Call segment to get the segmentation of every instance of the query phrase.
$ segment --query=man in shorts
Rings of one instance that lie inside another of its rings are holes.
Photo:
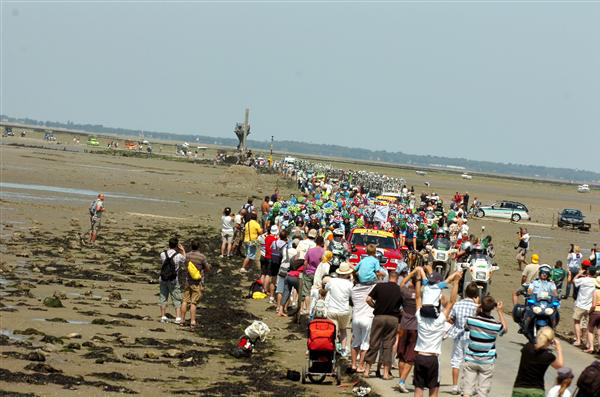
[[[575,346],[585,345],[586,336],[584,332],[582,336],[582,330],[587,326],[590,310],[593,304],[593,297],[595,289],[596,268],[586,267],[582,269],[573,280],[574,286],[579,289],[575,303],[573,313],[575,340],[573,344]],[[593,340],[592,343],[593,348]]]
[[[446,323],[457,297],[459,281],[462,276],[462,272],[456,272],[448,278],[448,282],[453,284],[450,301],[443,308],[437,318],[421,316],[422,301],[421,298],[421,284],[423,277],[420,271],[417,275],[416,296],[417,342],[415,348],[416,354],[414,368],[414,374],[415,397],[422,397],[424,394],[424,389],[429,389],[429,396],[438,396],[440,381],[440,372],[439,363],[441,352],[441,347],[443,338],[446,332]]]
[[[246,223],[244,233],[245,254],[245,258],[242,265],[240,271],[244,273],[247,272],[247,268],[249,267],[251,261],[256,261],[257,250],[258,246],[258,238],[263,232],[261,227],[257,220],[257,214],[254,212],[250,214],[250,220]]]
[[[101,225],[101,218],[102,214],[105,210],[103,203],[104,203],[105,197],[103,193],[99,193],[96,200],[94,200],[90,206],[89,210],[90,218],[90,228],[87,234],[89,234],[89,243],[95,244],[96,238]],[[84,236],[81,236],[80,239],[83,245],[84,240]]]
[[[211,271],[211,266],[209,265],[205,256],[199,252],[199,241],[194,239],[191,243],[191,251],[186,254],[185,259],[186,266],[189,266],[190,261],[200,273],[200,279],[194,280],[187,269],[185,271],[183,294],[183,301],[181,308],[182,326],[185,321],[188,303],[190,306],[190,327],[193,331],[196,326],[196,308],[202,296],[204,288],[205,273]]]
[[[177,275],[173,280],[163,280],[161,275],[159,279],[160,285],[160,294],[159,301],[161,317],[161,322],[166,322],[169,320],[166,316],[166,305],[170,296],[176,311],[176,317],[175,324],[181,324],[181,290],[179,277],[180,269],[185,263],[185,257],[186,253],[184,248],[179,242],[178,237],[172,237],[169,241],[169,248],[160,254],[161,266],[161,271],[164,266],[167,259],[171,259],[175,266],[175,271]]]

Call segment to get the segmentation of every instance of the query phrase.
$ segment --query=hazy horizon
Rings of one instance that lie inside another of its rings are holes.
[[[10,116],[64,122],[102,124],[109,127],[234,138],[233,126],[243,119],[244,107],[251,107],[252,139],[263,141],[271,138],[409,153],[583,169],[600,172],[600,162],[592,149],[600,145],[600,120],[597,113],[600,100],[600,3],[266,3],[27,3],[4,1],[1,6],[0,113]]]

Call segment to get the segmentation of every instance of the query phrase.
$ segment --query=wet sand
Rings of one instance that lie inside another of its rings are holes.
[[[248,196],[254,195],[257,202],[278,187],[283,195],[293,191],[294,185],[275,175],[258,175],[250,168],[203,165],[184,162],[40,149],[2,146],[2,183],[39,185],[34,188],[2,187],[0,200],[2,256],[0,279],[2,344],[0,390],[43,395],[100,395],[135,392],[145,396],[161,392],[188,395],[293,395],[344,394],[349,390],[329,385],[303,387],[298,383],[281,379],[287,369],[299,370],[304,363],[305,340],[300,328],[287,319],[277,318],[269,303],[243,299],[253,274],[242,277],[234,272],[241,260],[218,260],[218,222],[223,206],[238,208]],[[437,190],[447,202],[457,189],[488,202],[497,199],[511,199],[525,203],[531,210],[532,251],[540,254],[543,263],[566,258],[568,243],[576,243],[587,249],[600,238],[596,219],[600,217],[600,193],[580,194],[571,186],[477,177],[468,182],[456,175],[437,173],[418,178],[412,171],[395,168],[384,168],[385,174],[402,176],[417,189]],[[185,241],[197,236],[215,271],[209,276],[207,292],[199,310],[200,328],[195,334],[158,321],[158,255],[175,232]],[[519,281],[513,249],[518,225],[484,218],[470,222],[472,232],[483,226],[493,237],[501,270],[493,277],[492,294],[508,303]],[[271,337],[250,360],[233,359],[227,352],[244,327],[254,318],[263,319],[272,329]],[[87,209],[93,197],[86,191],[107,193],[106,212],[99,247],[81,247],[76,236],[88,228]],[[553,214],[563,207],[581,208],[595,224],[589,233],[549,228]],[[572,300],[563,302],[560,330],[568,337]],[[61,297],[63,308],[46,307],[42,300],[55,294]],[[40,356],[30,353],[41,353],[45,361],[30,361]],[[61,193],[56,188],[77,189]],[[82,337],[66,338],[71,332]],[[55,191],[40,190],[43,185]],[[27,138],[31,144],[43,143]],[[428,180],[433,187],[422,186]],[[62,372],[48,373],[53,368]]]

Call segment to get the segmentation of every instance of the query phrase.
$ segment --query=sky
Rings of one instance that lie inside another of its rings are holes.
[[[248,2],[110,2],[106,1],[18,2],[1,1],[0,113],[16,117],[98,124],[114,127],[234,138],[233,125],[243,119],[244,107],[250,107],[251,139],[291,140],[482,160],[600,170],[600,22],[600,2]]]

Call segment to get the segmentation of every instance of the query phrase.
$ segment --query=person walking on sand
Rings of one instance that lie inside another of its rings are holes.
[[[187,268],[185,272],[184,284],[183,301],[181,307],[181,324],[183,325],[185,321],[188,303],[190,306],[190,327],[193,331],[196,326],[196,309],[198,304],[202,297],[205,283],[205,274],[212,269],[206,258],[203,254],[199,252],[199,241],[194,239],[191,243],[191,251],[185,255],[185,263],[187,263]]]
[[[179,242],[178,237],[173,237],[168,241],[169,248],[161,253],[160,256],[162,266],[161,267],[159,282],[160,282],[160,291],[159,302],[160,306],[161,322],[167,322],[166,311],[166,306],[170,296],[176,311],[176,317],[175,324],[181,324],[181,305],[182,301],[181,292],[180,281],[178,276],[179,270],[185,263],[185,257],[186,253],[184,248]]]
[[[226,207],[223,212],[221,219],[222,223],[221,234],[222,238],[221,253],[220,258],[223,258],[226,254],[227,258],[231,256],[232,248],[232,243],[234,235],[234,221],[231,215],[231,207]]]
[[[234,217],[234,234],[231,252],[238,255],[242,256],[241,250],[244,236],[245,226],[245,220],[246,210],[242,209]]]
[[[84,235],[79,237],[82,243],[85,241],[84,236],[89,234],[89,243],[95,244],[96,238],[101,225],[101,220],[102,214],[105,210],[104,205],[105,196],[103,193],[99,193],[97,197],[91,204],[89,208],[90,222],[90,228],[88,232]]]
[[[246,223],[245,227],[244,236],[244,242],[246,251],[244,260],[240,271],[244,273],[247,272],[247,268],[249,267],[251,261],[255,261],[257,253],[258,245],[258,238],[263,232],[261,227],[257,220],[257,215],[254,211],[250,215],[250,220]]]
[[[521,271],[523,265],[527,266],[526,260],[525,260],[527,252],[529,248],[529,244],[530,236],[526,228],[521,227],[517,233],[518,243],[517,247],[515,247],[517,250],[516,261],[517,259],[518,270]]]
[[[392,378],[390,371],[392,362],[392,353],[393,347],[396,337],[402,303],[402,294],[398,282],[398,273],[393,270],[388,273],[388,282],[377,283],[369,293],[366,299],[366,303],[373,308],[373,318],[369,340],[369,347],[365,357],[365,362],[364,377],[369,377],[370,368],[375,361],[380,350],[382,348],[381,359],[383,366],[383,379],[388,380]]]

